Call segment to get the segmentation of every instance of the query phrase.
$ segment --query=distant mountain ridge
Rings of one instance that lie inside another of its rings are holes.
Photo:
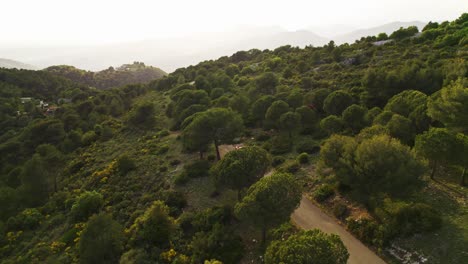
[[[156,65],[167,72],[171,72],[178,68],[194,65],[202,61],[216,59],[222,56],[229,55],[241,50],[258,49],[273,49],[283,45],[287,45],[303,47],[307,45],[322,46],[333,39],[338,45],[346,42],[352,43],[362,37],[375,36],[382,32],[389,34],[401,27],[416,26],[421,30],[426,23],[415,20],[414,22],[395,22],[375,27],[350,31],[354,27],[346,26],[340,30],[339,25],[330,25],[327,30],[338,33],[333,37],[323,37],[310,30],[289,31],[278,27],[261,27],[245,26],[224,32],[203,33],[195,35],[188,35],[174,38],[162,39],[153,39],[117,44],[89,47],[52,47],[10,48],[0,48],[0,55],[7,54],[19,60],[46,68],[51,65],[72,65],[78,68],[95,71],[105,69],[110,65],[120,65],[132,61],[143,61],[151,65]],[[323,33],[327,28],[314,28]],[[308,28],[314,30],[313,26]],[[339,34],[343,32],[349,33]]]
[[[1,58],[0,59],[0,68],[6,68],[11,69],[13,68],[20,69],[37,70],[38,68],[32,65],[9,59]]]

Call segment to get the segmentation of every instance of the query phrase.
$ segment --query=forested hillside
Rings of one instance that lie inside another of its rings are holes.
[[[96,72],[87,71],[75,68],[76,67],[64,65],[47,67],[44,71],[49,72],[55,75],[67,78],[78,83],[84,84],[88,86],[102,89],[106,89],[124,86],[128,84],[132,84],[139,83],[146,84],[150,82],[163,77],[167,74],[159,68],[148,66],[140,62],[135,62],[132,64],[125,64],[117,68],[109,67],[108,69]]]
[[[429,24],[420,31],[414,27],[400,29],[389,35],[369,36],[350,44],[300,48],[284,46],[271,50],[249,50],[178,70],[148,84],[128,84],[138,81],[113,69],[97,74],[61,66],[41,71],[0,69],[0,263],[213,263],[346,263],[350,253],[339,237],[316,230],[305,231],[289,220],[304,194],[388,263],[467,263],[468,234],[466,172],[468,161],[468,18],[466,13],[455,21]]]

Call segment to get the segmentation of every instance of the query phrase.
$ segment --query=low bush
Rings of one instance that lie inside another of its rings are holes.
[[[162,145],[162,147],[161,145],[157,151],[157,154],[161,155],[167,153],[169,150],[169,146],[167,145]]]
[[[334,189],[331,185],[327,184],[324,184],[319,187],[313,192],[313,197],[316,201],[321,202],[325,201],[326,200],[333,195],[334,195]]]
[[[85,221],[91,215],[99,212],[104,203],[103,196],[99,193],[95,191],[90,192],[88,191],[81,194],[76,200],[71,209],[71,213],[74,219],[78,221]]]
[[[86,146],[91,144],[92,143],[97,140],[98,137],[95,131],[90,130],[92,131],[89,131],[84,134],[83,135],[81,139],[82,143],[82,144]]]
[[[118,171],[121,175],[125,175],[130,171],[135,169],[136,167],[136,165],[133,159],[132,159],[127,155],[121,155],[117,160],[116,166]]]
[[[274,155],[278,155],[287,153],[291,151],[291,143],[289,138],[284,136],[277,136],[273,138],[272,137],[271,142],[270,153]]]
[[[382,246],[385,241],[384,237],[384,233],[382,229],[374,220],[366,218],[356,219],[350,217],[346,219],[347,229],[352,233],[360,240],[365,243],[374,245],[378,246]]]
[[[172,166],[176,166],[180,164],[182,162],[180,160],[176,159],[172,160],[171,160],[169,164]]]
[[[24,210],[20,213],[14,217],[10,217],[7,222],[7,229],[10,230],[30,230],[34,229],[39,226],[43,218],[43,215],[35,208],[29,208]]]
[[[278,170],[279,171],[285,172],[293,174],[299,171],[301,167],[299,163],[295,160],[291,161],[290,161],[282,165],[281,166]]]
[[[187,205],[187,201],[183,193],[173,190],[167,190],[162,193],[162,199],[164,203],[170,207],[171,213],[172,214],[176,214],[176,215],[180,214],[181,210]]]
[[[409,236],[414,234],[433,231],[441,227],[442,223],[442,220],[439,214],[432,208],[429,205],[421,203],[408,204],[401,202],[392,202],[386,201],[382,207],[375,210],[377,215],[385,225],[387,233],[390,237]]]
[[[320,152],[320,147],[318,143],[312,140],[305,140],[307,141],[300,142],[296,147],[296,151],[299,153],[315,154]]]
[[[198,160],[184,166],[184,173],[186,173],[189,178],[195,178],[199,177],[208,176],[210,167],[210,163],[208,161],[204,160]]]
[[[304,152],[305,153],[300,153],[302,154],[298,155],[297,159],[300,164],[305,164],[309,163],[310,158],[308,154]]]
[[[268,133],[264,132],[260,133],[256,138],[256,141],[260,141],[261,142],[269,140],[271,137]]]
[[[348,214],[348,208],[345,203],[338,201],[333,205],[332,210],[333,214],[339,219],[345,219]]]
[[[275,156],[274,158],[273,156],[272,162],[272,166],[276,167],[284,163],[285,162],[285,158],[281,156]]]

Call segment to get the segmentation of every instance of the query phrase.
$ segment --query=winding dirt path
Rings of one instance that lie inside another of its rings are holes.
[[[385,264],[385,262],[371,250],[341,226],[337,222],[335,219],[322,212],[320,208],[315,205],[307,198],[303,196],[299,207],[291,216],[293,222],[300,227],[307,230],[317,228],[324,232],[329,233],[337,234],[341,239],[351,255],[348,260],[348,264]]]
[[[343,227],[333,218],[324,213],[321,209],[314,204],[305,196],[303,196],[300,205],[292,215],[291,219],[297,226],[306,230],[317,228],[324,232],[336,234],[340,237],[347,249],[350,255],[347,264],[387,264],[382,259],[360,241],[356,238]],[[242,144],[236,145],[223,145],[219,146],[221,156],[223,156],[230,151],[242,146]],[[267,176],[273,174],[273,170],[264,175]]]

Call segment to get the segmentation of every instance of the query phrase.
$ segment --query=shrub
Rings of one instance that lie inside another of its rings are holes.
[[[354,234],[357,238],[365,243],[371,244],[373,245],[382,246],[384,242],[384,237],[383,232],[379,226],[374,220],[366,218],[356,219],[350,217],[346,219],[347,228],[350,232]]]
[[[131,236],[131,242],[135,245],[143,245],[163,247],[167,246],[169,244],[171,236],[175,230],[175,223],[173,218],[169,214],[169,207],[161,201],[155,201],[142,215],[135,220],[133,225],[128,229]]]
[[[215,161],[216,159],[216,155],[212,154],[210,154],[207,156],[207,160],[210,161]]]
[[[170,149],[168,145],[163,145],[161,146],[160,146],[157,152],[157,154],[161,155],[167,153],[169,150]]]
[[[218,223],[213,226],[212,230],[204,232],[199,232],[195,234],[190,245],[192,249],[193,255],[192,257],[195,263],[203,263],[204,260],[209,259],[218,259],[224,263],[239,263],[244,253],[244,246],[241,237],[237,235],[229,228]]]
[[[135,169],[136,167],[136,165],[133,159],[132,159],[127,155],[122,155],[117,159],[117,163],[116,164],[118,172],[123,175],[127,174],[130,171]]]
[[[120,264],[148,264],[152,263],[150,256],[146,252],[145,250],[141,249],[131,249],[123,254],[120,259]]]
[[[76,200],[71,209],[71,213],[74,219],[78,221],[83,221],[93,214],[98,213],[102,206],[104,202],[103,200],[103,196],[99,193],[95,191],[90,192],[88,191],[81,194]]]
[[[173,190],[167,190],[169,191],[164,191],[162,195],[162,200],[163,200],[165,204],[169,206],[171,210],[171,213],[179,214],[180,211],[187,205],[187,201],[183,193]]]
[[[43,215],[35,208],[29,208],[24,210],[16,216],[14,217],[10,217],[7,222],[7,226],[8,230],[30,230],[34,229],[39,226],[43,218]]]
[[[284,163],[285,162],[285,158],[281,156],[275,156],[274,158],[273,156],[272,162],[272,166],[276,167]]]
[[[305,164],[309,163],[309,159],[310,159],[308,154],[304,152],[305,153],[300,153],[302,154],[298,155],[297,159],[300,164]]]
[[[429,205],[420,203],[410,204],[399,202],[394,202],[386,200],[384,203],[383,208],[377,208],[376,211],[377,216],[385,223],[387,232],[390,237],[403,236],[409,236],[418,233],[433,231],[441,227],[442,220],[439,214],[433,209]]]
[[[334,195],[334,190],[332,186],[328,184],[323,184],[313,192],[313,197],[316,201],[321,202],[325,201],[327,199],[333,195]]]
[[[256,139],[257,141],[261,141],[261,142],[269,140],[271,137],[268,133],[264,132],[263,132],[257,136]]]
[[[172,166],[176,166],[180,164],[182,162],[180,160],[176,159],[172,160],[170,162],[171,167]]]
[[[80,263],[86,264],[103,263],[101,264],[110,263],[117,263],[123,250],[125,238],[122,227],[108,215],[97,215],[92,217],[91,217],[80,237],[79,244],[79,249]]]
[[[84,134],[83,135],[81,140],[83,145],[87,146],[88,145],[89,145],[95,141],[96,141],[98,137],[95,131],[90,130],[92,131],[89,131]]]
[[[282,136],[279,136],[272,138],[270,152],[275,155],[288,153],[291,149],[291,143],[289,138],[287,137]]]
[[[312,154],[319,153],[320,151],[320,147],[315,141],[311,140],[307,140],[300,143],[296,146],[296,151],[299,153],[305,153]]]
[[[190,179],[186,173],[183,172],[175,176],[174,180],[174,184],[178,185],[182,185],[188,182]]]
[[[395,216],[395,222],[396,226],[400,227],[400,233],[404,235],[410,235],[416,233],[433,231],[441,227],[442,220],[439,214],[432,208],[428,204],[416,203],[411,205],[406,206],[400,209]]]
[[[168,136],[170,134],[168,130],[161,130],[161,131],[157,133],[157,136],[160,138]]]
[[[332,208],[332,211],[336,218],[343,219],[347,216],[348,212],[348,208],[345,203],[339,201],[335,203]]]
[[[277,169],[280,171],[289,173],[293,174],[299,171],[301,166],[300,165],[297,161],[293,160],[295,161],[290,161],[282,165],[281,168]]]
[[[209,174],[210,164],[208,161],[204,160],[198,160],[184,166],[184,173],[186,173],[189,178],[194,178],[206,176]]]

